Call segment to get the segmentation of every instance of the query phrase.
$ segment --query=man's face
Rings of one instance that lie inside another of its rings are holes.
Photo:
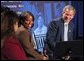
[[[74,15],[74,11],[72,10],[66,9],[64,13],[63,14],[63,18],[65,22],[69,22],[73,19]]]

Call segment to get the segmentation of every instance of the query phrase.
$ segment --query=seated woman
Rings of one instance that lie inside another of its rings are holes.
[[[18,21],[19,19],[16,13],[12,11],[8,10],[7,12],[4,12],[3,16],[0,16],[4,18],[1,19],[1,60],[27,60],[28,59],[23,48],[22,47],[19,41],[16,36],[16,32],[18,28]],[[2,10],[2,12],[3,12],[3,11]]]
[[[32,13],[27,11],[27,12],[22,13],[22,15],[20,17],[20,23],[19,21],[20,25],[19,29],[17,33],[17,34],[20,41],[22,45],[28,56],[28,58],[29,56],[31,61],[33,59],[38,60],[47,60],[49,58],[45,56],[40,54],[36,51],[34,49],[34,44],[31,36],[31,32],[30,31],[34,24],[34,17]]]

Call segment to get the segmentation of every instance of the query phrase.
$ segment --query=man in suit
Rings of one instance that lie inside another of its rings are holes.
[[[74,24],[72,23],[72,19],[73,19],[76,12],[75,8],[73,6],[69,5],[65,6],[62,13],[62,17],[59,19],[55,21],[52,21],[49,26],[48,29],[46,37],[47,45],[46,43],[47,53],[49,56],[50,60],[54,59],[53,58],[53,53],[55,49],[56,42],[63,41],[72,41],[74,38]]]

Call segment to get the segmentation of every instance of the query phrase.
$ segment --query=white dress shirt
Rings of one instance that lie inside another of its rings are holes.
[[[64,23],[64,41],[68,41],[68,23]]]

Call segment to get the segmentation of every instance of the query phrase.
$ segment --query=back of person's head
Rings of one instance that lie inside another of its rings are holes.
[[[2,6],[1,7],[1,24],[3,22],[4,16],[7,11],[10,11],[10,8]]]
[[[33,20],[31,21],[34,21],[34,16],[31,12],[27,11],[23,12],[19,17],[20,21],[19,22],[20,25],[24,25],[24,23],[27,18],[29,18],[29,16],[32,16]],[[27,21],[28,21],[28,20],[27,19]]]
[[[1,23],[4,23],[0,26],[2,27],[1,30],[2,35],[1,33],[1,35],[2,39],[5,35],[6,36],[14,34],[14,25],[17,21],[18,22],[19,19],[17,14],[13,11],[10,10],[8,11],[4,14],[4,19],[2,20],[3,22]]]
[[[5,15],[9,10],[10,12],[10,9],[6,7],[2,6],[1,7],[1,38],[2,38],[4,33],[3,33],[5,30],[7,23]]]
[[[10,10],[10,8],[2,6],[1,7],[1,13],[4,12],[6,12]]]

